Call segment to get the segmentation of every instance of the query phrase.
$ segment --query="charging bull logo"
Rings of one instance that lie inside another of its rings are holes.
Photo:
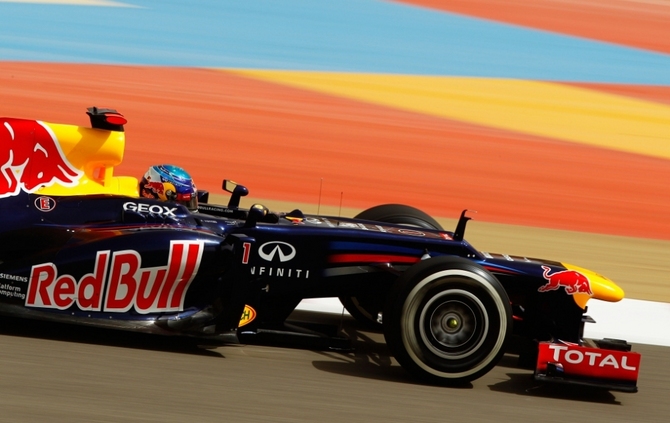
[[[73,186],[77,184],[83,173],[70,164],[63,153],[56,137],[49,127],[41,122],[30,120],[1,118],[0,123],[0,198],[15,196],[22,190],[31,193],[42,187],[51,185],[57,182],[65,186]]]
[[[584,293],[592,296],[592,292],[588,278],[581,273],[571,270],[560,271],[550,274],[551,270],[548,266],[541,266],[544,271],[543,276],[548,282],[537,290],[540,292],[544,292],[557,290],[561,287],[564,287],[567,294],[572,295],[578,293]]]
[[[54,263],[43,263],[32,266],[25,306],[32,307],[65,310],[76,304],[79,309],[87,311],[126,312],[133,308],[139,313],[182,311],[186,293],[199,268],[205,244],[200,241],[172,241],[166,266],[143,268],[140,254],[136,250],[110,251],[98,251],[92,273],[85,274],[78,280],[67,274],[59,275],[57,267]]]

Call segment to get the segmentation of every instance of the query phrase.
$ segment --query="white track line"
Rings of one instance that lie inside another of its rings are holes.
[[[585,337],[594,339],[607,338],[624,339],[633,344],[637,343],[664,346],[670,346],[670,303],[662,303],[631,299],[625,299],[617,303],[611,303],[595,300],[588,301],[588,313],[597,323],[586,324]],[[337,298],[322,298],[320,299],[305,299],[299,304],[298,309],[303,310],[339,314],[343,313],[343,307]]]
[[[662,303],[631,299],[625,299],[620,302],[614,303],[593,300],[588,303],[588,314],[596,320],[596,324],[587,324],[585,330],[585,336],[589,338],[615,338],[624,339],[633,344],[638,343],[665,346],[670,346],[670,303]]]

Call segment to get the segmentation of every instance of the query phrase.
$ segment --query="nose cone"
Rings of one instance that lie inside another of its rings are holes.
[[[581,308],[585,308],[589,299],[592,298],[610,302],[617,302],[624,298],[624,291],[615,283],[606,277],[587,269],[564,263],[562,263],[565,268],[571,270],[578,272],[585,276],[589,282],[592,294],[578,293],[573,296],[575,301]]]

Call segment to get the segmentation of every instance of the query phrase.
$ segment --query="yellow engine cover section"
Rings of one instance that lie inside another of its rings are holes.
[[[58,182],[39,189],[36,193],[44,195],[58,196],[64,195],[114,194],[138,197],[138,181],[135,177],[113,176],[114,167],[120,164],[123,158],[125,145],[125,132],[103,130],[70,125],[41,122],[46,128],[50,129],[67,161],[74,168],[82,172],[77,182],[66,186]]]

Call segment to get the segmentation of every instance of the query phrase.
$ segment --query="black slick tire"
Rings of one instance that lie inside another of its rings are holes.
[[[479,378],[496,365],[504,353],[504,348],[512,328],[512,315],[509,300],[504,289],[495,277],[477,264],[463,258],[442,256],[424,260],[406,271],[398,280],[390,291],[383,313],[383,330],[388,347],[399,363],[414,376],[424,382],[443,385],[459,385]]]

